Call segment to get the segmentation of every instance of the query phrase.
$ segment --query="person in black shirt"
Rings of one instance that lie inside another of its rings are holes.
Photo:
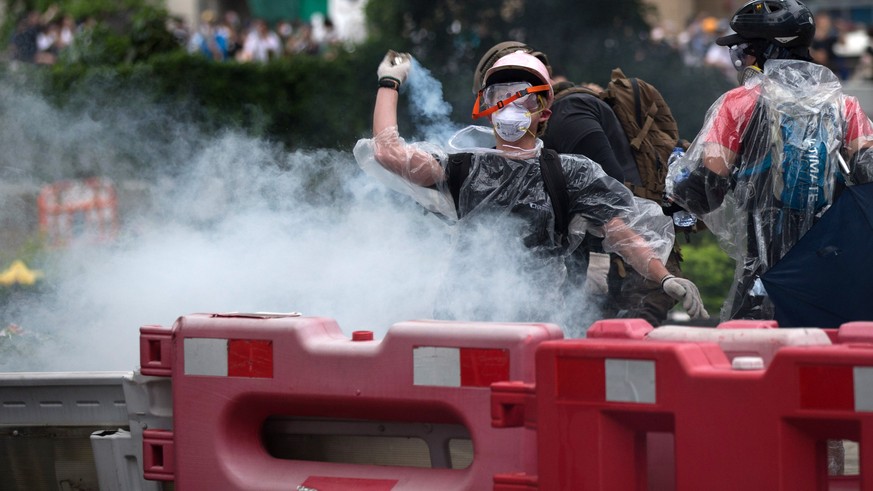
[[[546,148],[551,148],[562,153],[568,153],[584,155],[598,163],[610,177],[620,181],[640,185],[641,181],[629,143],[618,119],[607,103],[592,94],[577,92],[561,98],[552,108],[552,115],[542,137]],[[573,85],[567,82],[560,82],[554,86],[556,94]]]

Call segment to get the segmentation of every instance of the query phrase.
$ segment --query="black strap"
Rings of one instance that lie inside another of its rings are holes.
[[[554,212],[555,218],[555,231],[563,237],[567,236],[569,224],[569,196],[567,188],[566,178],[561,164],[560,157],[556,151],[549,149],[544,149],[541,155],[540,162],[540,166],[545,189],[550,198]]]
[[[461,218],[460,213],[459,200],[460,190],[469,173],[472,160],[472,153],[460,153],[449,155],[449,165],[447,170],[448,186],[455,205],[459,220]]]
[[[563,237],[567,237],[569,222],[569,197],[565,175],[560,161],[560,157],[556,151],[549,149],[544,149],[539,160],[544,187],[551,200],[555,216],[555,231]],[[448,179],[448,186],[460,219],[459,197],[461,188],[469,173],[472,160],[472,153],[449,154]]]

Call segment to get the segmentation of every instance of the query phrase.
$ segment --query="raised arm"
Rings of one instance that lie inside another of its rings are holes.
[[[378,70],[379,84],[373,116],[374,154],[376,160],[385,168],[414,184],[422,186],[431,186],[445,179],[445,174],[443,168],[433,155],[406,144],[399,136],[397,121],[397,109],[400,87],[404,83],[411,68],[411,55],[404,53],[398,53],[390,49],[380,64]]]

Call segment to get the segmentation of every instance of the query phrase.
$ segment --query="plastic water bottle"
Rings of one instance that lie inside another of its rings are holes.
[[[667,164],[668,167],[667,178],[665,185],[667,194],[671,194],[675,185],[687,178],[690,172],[685,168],[678,168],[678,161],[681,156],[684,155],[684,150],[680,147],[675,147],[668,159]]]
[[[697,218],[693,213],[683,210],[673,213],[673,220],[676,227],[691,227],[697,222]],[[673,186],[687,179],[690,174],[690,170],[686,167],[683,167],[674,172],[669,172],[669,174],[674,176],[672,180],[668,180],[668,193],[672,192]],[[675,147],[668,160],[668,169],[676,166],[679,158],[685,154],[684,149],[680,147]]]
[[[691,227],[697,223],[697,217],[693,213],[683,210],[679,210],[673,214],[674,225],[678,227]]]
[[[672,166],[674,164],[675,160],[682,156],[685,152],[683,148],[681,147],[674,147],[673,151],[668,159],[668,167]]]

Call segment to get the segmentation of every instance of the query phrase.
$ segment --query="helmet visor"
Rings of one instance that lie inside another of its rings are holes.
[[[514,100],[511,103],[532,111],[537,109],[538,103],[534,94],[527,93],[527,90],[533,86],[527,82],[515,82],[513,83],[504,83],[489,85],[484,89],[482,101],[485,108],[501,105],[505,104],[508,99],[520,92],[524,91],[526,94]]]
[[[546,92],[550,89],[549,85],[533,86],[528,82],[496,83],[485,87],[477,98],[472,117],[477,118],[489,115],[509,104],[513,104],[531,111],[539,109],[539,102],[536,95],[537,92]]]
[[[742,70],[746,65],[746,58],[754,55],[752,50],[749,44],[744,43],[742,44],[736,45],[729,48],[731,59],[734,66],[738,71]]]

